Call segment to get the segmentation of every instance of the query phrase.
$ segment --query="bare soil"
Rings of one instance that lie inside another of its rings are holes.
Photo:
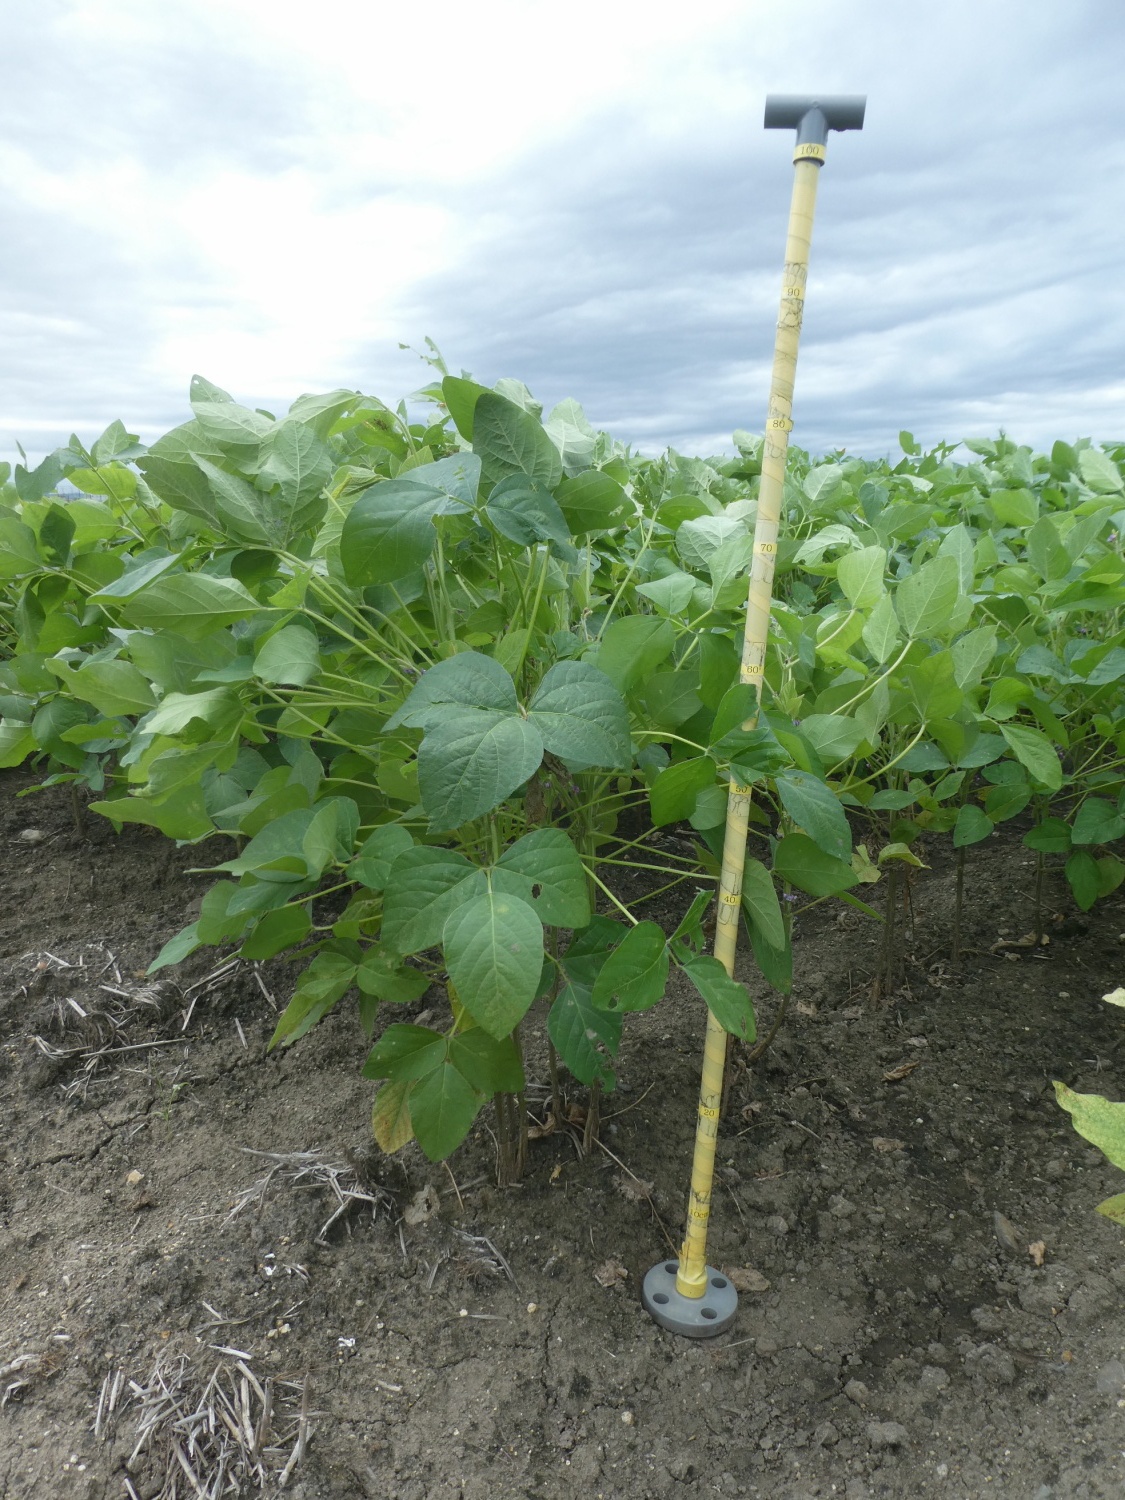
[[[954,875],[938,858],[912,881],[913,924],[900,925],[905,981],[887,1006],[868,1003],[879,938],[873,922],[832,902],[799,919],[794,1002],[773,1047],[751,1068],[738,1058],[722,1130],[710,1258],[747,1284],[732,1331],[700,1343],[657,1329],[637,1301],[643,1273],[678,1241],[688,1178],[703,1023],[700,1001],[681,991],[626,1026],[619,1090],[605,1100],[601,1142],[585,1155],[570,1128],[536,1139],[524,1183],[496,1189],[496,1147],[485,1117],[446,1170],[410,1147],[388,1160],[370,1142],[372,1087],[358,1074],[367,1044],[349,1002],[288,1053],[266,1056],[265,1045],[296,972],[283,962],[256,968],[207,950],[153,985],[143,972],[165,939],[189,920],[210,877],[185,872],[227,856],[225,842],[182,850],[139,828],[118,835],[95,817],[80,838],[63,792],[17,797],[28,778],[5,772],[0,784],[0,1489],[7,1500],[282,1493],[310,1500],[703,1496],[1117,1498],[1125,1491],[1125,1236],[1093,1209],[1121,1177],[1075,1134],[1054,1102],[1050,1080],[1121,1098],[1125,1025],[1098,997],[1121,981],[1125,903],[1116,896],[1080,919],[1055,874],[1047,898],[1061,921],[1046,949],[994,948],[1028,930],[1034,869],[1013,828],[969,852],[962,963],[948,960]],[[527,1023],[533,1109],[542,1120],[548,1098],[541,1015]],[[761,992],[763,1030],[776,1000]],[[410,1010],[441,1009],[433,994]]]

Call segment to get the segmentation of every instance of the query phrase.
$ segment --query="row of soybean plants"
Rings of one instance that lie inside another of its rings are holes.
[[[733,459],[642,458],[592,428],[573,401],[544,413],[516,381],[489,389],[448,375],[425,392],[432,421],[351,391],[299,397],[283,418],[243,407],[209,381],[192,381],[190,420],[145,449],[117,422],[87,449],[76,439],[0,492],[0,765],[35,764],[44,784],[71,782],[78,807],[191,844],[219,832],[234,840],[195,922],[168,943],[153,967],[175,963],[203,944],[235,944],[248,960],[291,954],[302,967],[273,1043],[290,1045],[352,993],[370,1035],[379,1005],[410,1002],[440,981],[451,1002],[445,1027],[384,1026],[364,1071],[385,1081],[376,1098],[375,1135],[390,1150],[414,1136],[432,1158],[448,1155],[494,1095],[505,1148],[518,1171],[524,1079],[520,1023],[537,997],[546,1000],[550,1056],[586,1085],[610,1089],[624,1013],[657,1004],[676,964],[734,1036],[754,1036],[751,1000],[702,949],[730,775],[756,784],[756,815],[742,904],[757,964],[780,992],[791,987],[790,897],[841,898],[878,915],[856,892],[885,879],[887,915],[922,834],[949,834],[961,852],[1030,807],[1029,847],[1060,855],[1080,906],[1116,888],[1125,869],[1107,846],[1125,829],[1122,790],[1122,452],[1085,444],[1038,457],[1005,441],[973,444],[973,462],[955,463],[948,448],[890,463],[792,454],[763,717],[749,733],[750,690],[738,684],[740,637],[758,482],[759,442],[739,432]],[[684,918],[672,932],[637,916],[614,890],[631,867],[659,887],[687,884]],[[649,826],[688,822],[696,835],[693,854],[652,843]]]

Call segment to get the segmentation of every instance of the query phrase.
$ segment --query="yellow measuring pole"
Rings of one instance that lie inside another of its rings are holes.
[[[744,728],[755,727],[761,702],[794,389],[819,172],[826,155],[825,140],[829,129],[862,128],[864,100],[851,97],[815,100],[773,99],[767,103],[766,127],[795,125],[798,131],[780,307],[775,343],[741,661],[741,680],[757,689],[756,709]],[[728,1281],[707,1264],[706,1252],[728,1035],[708,1009],[704,1054],[686,1228],[678,1262],[654,1267],[645,1279],[644,1304],[662,1325],[692,1337],[713,1336],[731,1324],[738,1300]],[[714,952],[730,978],[734,973],[752,787],[732,780],[729,789]]]
[[[741,661],[741,680],[761,691],[766,652],[796,368],[819,170],[825,156],[825,147],[799,146],[795,164],[780,312],[777,327]],[[719,1118],[727,1049],[727,1034],[708,1010],[707,1026],[686,1231],[675,1285],[682,1296],[702,1298],[707,1288],[706,1248]],[[729,793],[714,953],[733,979],[740,916],[751,788],[732,780]],[[757,714],[744,727],[754,728]]]

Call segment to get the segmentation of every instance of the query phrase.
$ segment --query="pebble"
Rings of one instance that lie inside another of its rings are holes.
[[[20,831],[17,836],[20,841],[29,844],[37,844],[43,842],[47,836],[43,830],[29,827]]]
[[[987,1384],[1001,1386],[1007,1386],[1013,1384],[1016,1378],[1016,1369],[1013,1357],[1005,1350],[993,1344],[983,1344],[968,1351],[965,1356],[965,1365],[971,1374]]]
[[[930,1393],[942,1390],[949,1385],[949,1376],[945,1370],[935,1365],[925,1365],[922,1370],[919,1377],[919,1388],[925,1392]]]
[[[627,1426],[633,1426],[635,1422],[635,1414],[630,1410],[626,1410],[621,1413],[620,1419],[623,1424]]]
[[[785,1218],[780,1215],[773,1215],[766,1219],[765,1227],[772,1234],[778,1237],[786,1236],[789,1232],[790,1227]]]
[[[757,1338],[755,1345],[755,1351],[761,1357],[768,1357],[777,1354],[780,1346],[775,1339],[766,1334]]]
[[[867,1423],[866,1432],[871,1447],[876,1449],[897,1448],[909,1443],[909,1433],[902,1424],[895,1422],[872,1422]]]
[[[812,1434],[812,1441],[814,1445],[821,1447],[831,1447],[838,1443],[840,1434],[831,1421],[825,1421],[816,1427]]]
[[[868,1387],[860,1380],[853,1378],[847,1382],[844,1388],[844,1393],[847,1398],[857,1405],[864,1406],[870,1404],[871,1394]]]

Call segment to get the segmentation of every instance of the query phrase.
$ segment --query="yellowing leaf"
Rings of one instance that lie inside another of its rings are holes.
[[[415,1137],[408,1110],[407,1099],[410,1081],[388,1081],[380,1089],[375,1100],[372,1113],[372,1126],[375,1139],[382,1150],[389,1154],[399,1150]]]

